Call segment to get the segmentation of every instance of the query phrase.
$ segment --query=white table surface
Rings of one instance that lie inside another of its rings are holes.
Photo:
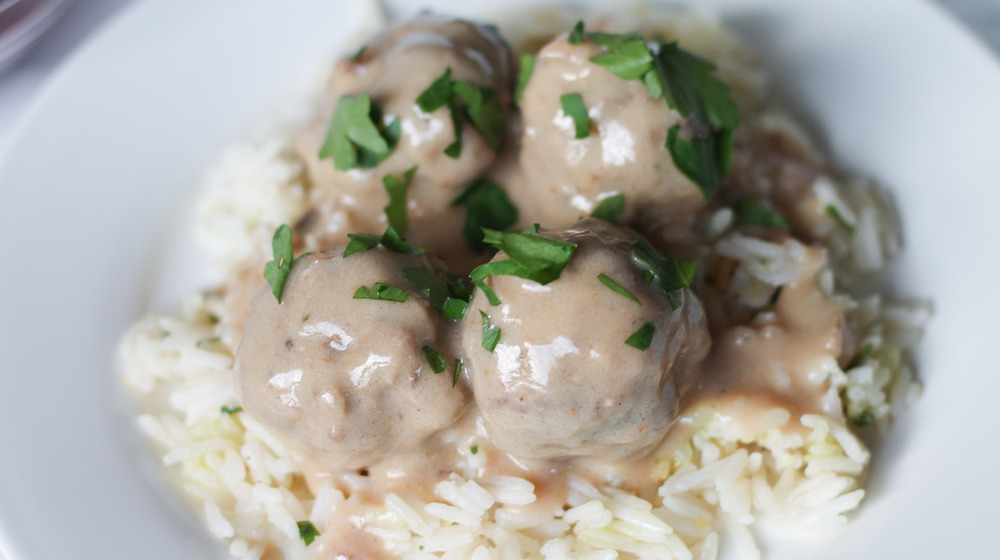
[[[0,75],[0,156],[15,136],[20,121],[30,109],[33,99],[45,86],[46,81],[56,68],[70,57],[75,48],[85,41],[118,12],[137,0],[75,0],[60,20],[13,66]],[[952,13],[1000,56],[1000,0],[935,0]],[[0,197],[4,187],[0,184]],[[0,550],[0,560],[5,559]]]

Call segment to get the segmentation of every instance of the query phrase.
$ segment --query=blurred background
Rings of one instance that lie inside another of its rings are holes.
[[[73,50],[114,16],[116,12],[139,0],[0,0],[0,155],[4,152],[17,128],[16,124],[46,80],[62,62],[72,55]],[[967,26],[1000,57],[1000,0],[930,0],[944,8]]]

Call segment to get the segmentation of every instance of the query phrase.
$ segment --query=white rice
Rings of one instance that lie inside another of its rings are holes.
[[[716,559],[724,542],[746,559],[762,557],[749,527],[759,518],[794,527],[827,528],[844,524],[865,495],[860,483],[871,456],[850,429],[819,414],[792,418],[787,410],[775,409],[771,428],[754,441],[737,441],[726,423],[711,415],[693,418],[698,433],[657,464],[662,480],[653,503],[611,486],[598,486],[571,475],[566,503],[555,511],[521,510],[538,499],[530,480],[508,476],[474,477],[485,457],[466,454],[463,473],[439,482],[434,489],[437,500],[423,504],[413,496],[389,494],[383,504],[351,506],[365,514],[357,521],[384,541],[387,550],[405,559],[505,559],[528,558],[593,560],[623,558]],[[255,560],[275,550],[288,559],[323,557],[321,538],[308,547],[300,537],[297,522],[307,520],[322,530],[351,497],[328,485],[309,493],[297,458],[264,427],[242,412],[222,414],[220,408],[236,405],[233,390],[233,350],[219,341],[220,296],[197,293],[183,299],[174,315],[147,317],[131,327],[120,346],[124,381],[143,401],[137,426],[148,437],[211,534],[226,543],[232,557]],[[219,273],[230,269],[270,235],[278,224],[290,222],[303,211],[307,193],[300,162],[293,156],[292,139],[308,112],[292,112],[284,123],[239,141],[224,153],[208,177],[199,215],[201,234],[217,252]],[[849,420],[867,420],[883,431],[893,416],[919,396],[920,388],[904,358],[919,338],[930,311],[925,303],[885,303],[878,294],[857,300],[839,292],[836,296],[852,331],[860,334],[858,348],[870,348],[845,372],[832,360],[816,373],[832,384],[825,406],[831,411],[843,408]],[[900,247],[899,227],[886,194],[869,183],[820,177],[812,188],[818,204],[833,206],[855,230],[854,236],[832,226],[825,242],[832,266],[820,278],[827,292],[852,284],[856,276],[879,269]],[[712,252],[737,262],[729,290],[735,299],[767,321],[767,307],[776,287],[796,278],[807,249],[794,239],[775,244],[733,231],[733,212],[722,208],[704,226],[714,242]],[[702,41],[701,50],[719,61],[724,72],[737,73],[725,53],[734,47]],[[781,428],[795,421],[808,428],[805,437]],[[758,77],[744,74],[743,82],[758,82]]]
[[[365,528],[383,538],[388,550],[404,558],[715,558],[722,538],[751,558],[760,554],[747,527],[759,517],[794,527],[823,528],[842,525],[864,496],[858,480],[870,457],[864,446],[848,429],[819,415],[806,415],[798,420],[811,431],[804,437],[774,428],[755,441],[740,443],[726,436],[727,426],[710,416],[692,440],[658,465],[665,477],[652,503],[612,487],[599,487],[573,476],[564,510],[523,514],[517,509],[536,500],[532,483],[520,477],[498,476],[472,480],[455,475],[435,486],[436,502],[420,503],[413,498],[390,493],[382,506],[366,507]],[[208,310],[219,301],[198,295],[183,304],[181,317],[146,319],[131,329],[122,346],[126,380],[141,393],[161,393],[170,386],[169,405],[157,413],[140,415],[139,425],[161,451],[164,464],[176,473],[211,534],[230,543],[229,550],[237,558],[259,558],[264,550],[279,549],[286,558],[310,558],[322,553],[316,545],[307,548],[299,537],[296,521],[307,519],[322,528],[347,498],[329,485],[312,496],[304,489],[298,460],[268,431],[243,413],[220,414],[220,407],[231,403],[231,351],[223,347],[201,350],[196,344],[214,329]],[[901,346],[884,336],[863,363],[848,372],[835,371],[831,379],[845,391],[848,414],[854,406],[872,410],[878,419],[888,418],[908,396],[914,385],[901,363],[881,361],[881,356],[901,353]],[[867,300],[848,310],[874,326],[886,326],[888,319],[872,310],[879,303]],[[788,420],[787,410],[773,412],[776,427]],[[887,377],[876,380],[870,373],[877,369]],[[893,393],[894,383],[907,389]],[[896,313],[896,320],[914,317]],[[200,401],[185,397],[197,392]],[[173,329],[165,337],[163,324]],[[863,390],[857,400],[854,388]]]

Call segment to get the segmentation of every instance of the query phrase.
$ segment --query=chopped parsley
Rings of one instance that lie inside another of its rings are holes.
[[[416,102],[421,111],[430,113],[444,106],[448,106],[455,136],[454,140],[444,151],[449,157],[456,158],[460,157],[462,146],[462,118],[468,119],[488,145],[495,150],[499,149],[502,143],[505,126],[504,112],[500,106],[493,89],[480,87],[463,80],[452,80],[450,67],[418,96]]]
[[[577,22],[573,29],[568,36],[567,41],[569,44],[576,45],[581,44],[584,37],[585,28],[583,20]]]
[[[346,170],[359,167],[366,168],[374,167],[389,156],[401,133],[401,124],[398,117],[387,125],[383,123],[381,112],[378,107],[372,104],[369,95],[364,94],[357,96],[345,95],[340,98],[329,123],[325,140],[319,151],[319,159],[333,158],[335,169]]]
[[[463,367],[463,363],[461,359],[456,359],[454,365],[453,375],[452,382],[452,389],[456,386],[460,376]],[[499,329],[497,329],[498,335],[499,338]]]
[[[871,412],[866,410],[860,415],[856,418],[852,420],[853,424],[858,427],[865,427],[871,425],[875,420],[874,416]]]
[[[321,535],[313,523],[309,521],[300,521],[297,522],[300,538],[302,539],[306,546],[309,546],[317,537]]]
[[[784,286],[778,286],[774,291],[771,296],[769,302],[773,307],[777,303],[780,297],[783,287]]]
[[[403,273],[408,282],[418,289],[427,299],[433,308],[441,312],[446,316],[453,319],[461,319],[465,314],[471,295],[463,279],[445,272],[435,270],[427,265],[413,268],[404,269]]]
[[[470,446],[470,452],[472,455],[476,455],[477,454],[479,449],[478,446],[479,445],[474,444]]]
[[[452,206],[465,206],[468,210],[463,230],[466,240],[470,247],[479,254],[489,247],[483,242],[483,228],[503,230],[516,223],[519,215],[518,210],[511,202],[503,188],[497,183],[483,179],[479,179],[471,183],[452,203]]]
[[[360,62],[367,47],[367,45],[362,45],[354,54],[350,59],[351,62],[356,63]]]
[[[402,236],[390,225],[389,225],[380,240],[380,244],[387,249],[393,252],[404,254],[413,253],[425,253],[424,249],[411,246],[406,244]]]
[[[447,369],[448,363],[446,358],[436,350],[430,346],[422,346],[422,355],[435,374],[440,373]]]
[[[415,165],[403,173],[402,178],[398,178],[392,175],[383,176],[383,185],[389,197],[389,203],[384,209],[388,223],[401,236],[405,236],[408,227],[407,206],[406,198],[408,188],[417,169]]]
[[[276,229],[272,240],[273,260],[266,263],[263,275],[272,288],[272,292],[279,304],[282,302],[282,295],[284,287],[293,265],[300,259],[309,255],[311,253],[304,253],[297,258],[293,258],[292,232],[288,225],[283,224]]]
[[[591,122],[586,107],[583,102],[582,97],[579,93],[569,93],[561,96],[560,101],[563,112],[573,120],[575,131],[575,139],[581,139],[589,136]]]
[[[516,102],[520,102],[527,84],[533,72],[536,61],[536,56],[529,54],[521,55],[516,87],[514,94],[514,98]]]
[[[663,84],[663,94],[668,105],[687,119],[691,134],[691,141],[680,139],[677,126],[668,131],[667,147],[678,168],[700,188],[705,198],[709,199],[729,169],[735,131],[739,124],[739,108],[730,96],[729,88],[712,74],[717,68],[709,62],[680,48],[676,43],[660,44],[655,60]]]
[[[561,274],[576,249],[576,244],[559,241],[540,235],[537,231],[524,233],[506,232],[484,229],[484,242],[505,253],[508,258],[500,261],[494,261],[478,266],[470,275],[472,282],[483,290],[492,305],[498,305],[500,301],[493,290],[484,282],[489,275],[510,275],[534,281],[544,285],[556,280]]]
[[[874,345],[871,343],[867,343],[864,347],[853,356],[849,363],[844,368],[845,371],[850,370],[861,365],[868,357],[874,349]]]
[[[676,42],[666,43],[661,42],[647,43],[639,33],[618,34],[597,32],[589,32],[586,37],[605,48],[604,52],[589,59],[624,80],[640,80],[653,100],[664,97],[668,106],[685,118],[691,139],[682,138],[679,124],[669,130],[665,145],[676,167],[698,187],[706,199],[710,198],[730,167],[734,131],[739,125],[739,108],[730,96],[729,88],[712,74],[717,70],[713,64],[680,48]]]
[[[346,258],[354,254],[366,251],[380,245],[382,237],[374,234],[358,233],[352,233],[347,235],[351,240],[344,250],[343,257]]]
[[[851,235],[854,235],[855,231],[855,226],[849,222],[845,218],[836,206],[832,205],[826,205],[826,213],[832,218]]]
[[[351,240],[344,250],[343,258],[381,246],[390,251],[403,254],[416,253],[425,253],[424,249],[408,245],[390,224],[382,236],[364,233],[351,233],[347,235]]]
[[[452,298],[445,299],[445,302],[442,311],[445,316],[452,319],[462,319],[467,311],[469,304],[467,300]]]
[[[610,289],[614,292],[619,294],[631,300],[640,305],[642,305],[638,298],[626,288],[605,274],[604,273],[600,273],[597,278],[602,284]]]
[[[199,339],[196,343],[196,348],[202,348],[212,345],[221,341],[221,337],[217,336],[205,338]]]
[[[496,98],[496,94],[492,89],[479,87],[465,81],[454,81],[454,91],[464,109],[464,113],[489,146],[495,150],[499,149],[502,143],[505,127],[505,114]]]
[[[491,327],[489,316],[485,312],[481,311],[480,312],[482,319],[482,347],[491,353],[495,350],[501,335],[501,329],[498,327]]]
[[[239,406],[235,406],[231,407],[231,406],[226,405],[221,407],[220,412],[225,415],[229,415],[241,412],[243,411],[243,407]]]
[[[417,97],[416,102],[422,112],[429,113],[445,105],[450,102],[453,93],[450,67],[448,68],[443,75],[439,77]]]
[[[732,145],[731,135],[724,130],[707,137],[694,137],[689,141],[680,138],[680,125],[675,125],[668,130],[666,145],[678,170],[696,184],[706,199],[710,198],[720,183],[728,168]]]
[[[770,227],[789,228],[790,224],[781,214],[757,201],[745,198],[737,201],[733,206],[734,214],[738,222],[746,224],[766,226]]]
[[[613,224],[617,222],[625,207],[625,203],[624,194],[620,193],[616,193],[603,199],[591,213],[591,217],[597,218]]]
[[[655,327],[652,321],[648,321],[635,332],[628,337],[624,342],[628,345],[643,351],[647,350],[651,345],[653,337],[655,333]]]
[[[591,58],[591,61],[603,67],[622,79],[629,80],[641,80],[645,83],[647,74],[655,71],[653,56],[645,41],[639,33],[617,34],[596,32],[587,34],[588,38],[607,50]]]
[[[664,257],[657,252],[644,238],[640,237],[638,241],[633,245],[633,260],[643,271],[645,282],[655,281],[666,295],[670,303],[672,309],[677,309],[679,304],[673,292],[690,286],[697,266],[697,262],[680,261]]]
[[[409,293],[404,289],[399,287],[379,282],[375,282],[371,288],[364,286],[359,287],[353,295],[353,299],[366,299],[397,302],[406,302]]]

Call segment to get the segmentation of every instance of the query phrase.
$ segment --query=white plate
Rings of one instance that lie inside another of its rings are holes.
[[[116,401],[115,346],[122,331],[149,306],[149,295],[176,293],[196,285],[196,275],[172,274],[167,284],[152,279],[162,263],[178,202],[219,149],[301,87],[330,52],[351,37],[363,15],[353,3],[318,0],[283,3],[281,15],[266,1],[144,2],[127,11],[67,63],[44,90],[0,164],[0,256],[0,353],[4,366],[0,389],[0,542],[11,560],[83,558],[213,559],[220,551],[177,506],[177,501],[146,480],[153,466]],[[933,298],[936,312],[917,359],[926,392],[918,405],[899,422],[874,460],[869,496],[855,520],[821,547],[795,539],[769,551],[776,558],[842,558],[976,558],[989,556],[1000,490],[1000,458],[994,429],[1000,425],[1000,376],[995,365],[996,242],[1000,239],[996,132],[1000,122],[1000,68],[986,51],[933,5],[907,0],[818,2],[714,0],[728,21],[762,54],[785,99],[818,131],[839,164],[871,176],[893,189],[902,212],[907,242],[905,254],[893,267],[901,295]],[[419,2],[468,9],[468,1]]]

